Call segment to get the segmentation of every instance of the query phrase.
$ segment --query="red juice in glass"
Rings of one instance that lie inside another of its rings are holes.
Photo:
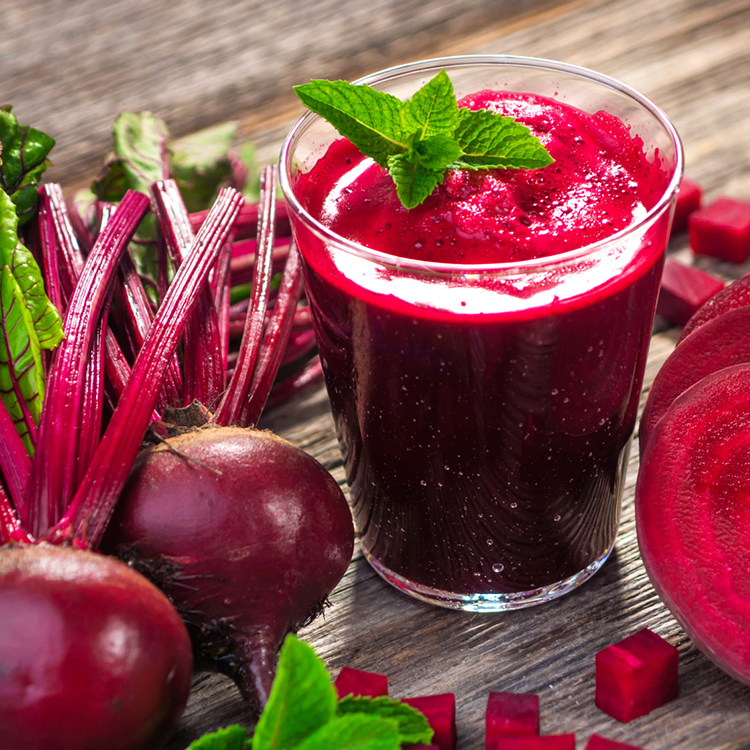
[[[596,74],[556,63],[518,58],[449,58],[389,70],[364,81],[405,98],[445,67],[464,106],[490,108],[527,124],[556,159],[546,169],[451,173],[423,205],[408,211],[399,204],[390,177],[314,116],[305,117],[288,138],[282,157],[282,180],[301,254],[331,406],[350,487],[356,525],[368,560],[384,578],[408,593],[441,606],[488,611],[535,604],[562,594],[590,577],[610,554],[617,532],[624,471],[636,413],[681,161],[679,142],[668,120],[639,94]]]

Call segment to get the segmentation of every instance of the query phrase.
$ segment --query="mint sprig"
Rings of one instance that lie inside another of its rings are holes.
[[[310,646],[292,635],[288,635],[281,650],[277,672],[268,701],[258,721],[252,739],[247,739],[246,729],[236,725],[205,735],[190,745],[189,750],[399,750],[404,744],[429,744],[434,734],[424,715],[409,705],[383,697],[372,698],[348,696],[340,700],[323,663]]]
[[[452,83],[444,69],[406,101],[364,85],[356,85],[343,81],[316,80],[293,88],[306,106],[329,122],[358,149],[388,171],[394,182],[399,200],[409,209],[421,204],[443,180],[448,169],[533,169],[545,167],[554,160],[530,129],[511,118],[485,110],[474,111],[458,107]]]

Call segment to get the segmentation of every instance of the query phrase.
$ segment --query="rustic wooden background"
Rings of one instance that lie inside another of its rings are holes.
[[[424,57],[458,53],[509,53],[551,58],[587,66],[616,77],[646,93],[672,117],[685,143],[687,174],[704,185],[709,200],[723,193],[750,200],[750,0],[423,0],[308,0],[272,2],[133,0],[129,1],[4,0],[0,54],[3,102],[14,104],[19,117],[53,133],[59,140],[52,177],[70,187],[87,182],[107,148],[108,130],[120,109],[151,109],[167,119],[175,135],[235,117],[257,142],[263,159],[273,160],[284,134],[300,111],[289,88],[314,76],[353,78],[388,65]],[[410,599],[382,583],[357,552],[324,617],[303,631],[334,674],[344,665],[388,673],[393,697],[452,691],[457,695],[460,750],[483,748],[483,717],[488,689],[539,693],[544,733],[576,732],[581,750],[592,731],[651,750],[750,750],[750,689],[731,680],[697,651],[656,597],[637,554],[632,498],[639,459],[635,445],[628,472],[622,525],[616,551],[601,571],[578,591],[543,607],[498,615],[468,614],[437,609]],[[647,625],[680,648],[681,695],[678,700],[625,726],[594,708],[594,654],[601,648]],[[316,456],[344,483],[324,390],[318,387],[285,408],[267,414],[263,422]],[[171,750],[183,750],[200,732],[243,719],[242,705],[233,686],[220,676],[200,675]],[[647,387],[680,333],[657,321],[646,380]],[[730,279],[750,270],[691,257],[685,236],[677,236],[669,251]]]

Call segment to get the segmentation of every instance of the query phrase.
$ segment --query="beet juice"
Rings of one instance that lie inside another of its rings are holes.
[[[587,71],[535,60],[454,58],[396,69],[364,81],[374,86],[399,90],[413,78],[415,88],[444,66],[464,98],[459,104],[509,115],[531,128],[556,161],[539,170],[453,171],[423,204],[409,211],[401,206],[388,173],[335,134],[317,135],[309,117],[289,136],[282,159],[282,182],[290,204],[330,400],[351,493],[356,525],[368,560],[391,583],[413,595],[444,606],[490,611],[531,604],[562,594],[593,574],[610,553],[617,533],[623,476],[637,408],[680,164],[679,142],[665,117],[635,93]]]

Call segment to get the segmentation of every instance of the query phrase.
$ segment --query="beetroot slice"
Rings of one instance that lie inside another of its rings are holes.
[[[674,402],[654,432],[642,458],[636,490],[636,525],[641,555],[648,574],[659,596],[694,642],[716,664],[738,680],[750,684],[750,558],[750,503],[748,499],[748,464],[750,460],[750,365],[738,365],[715,373],[696,384]]]
[[[402,703],[406,703],[424,714],[434,733],[433,742],[440,750],[455,750],[457,741],[455,695],[451,693],[400,699]]]
[[[584,750],[642,750],[641,748],[625,743],[620,742],[594,734],[590,738]]]
[[[339,699],[351,694],[356,697],[360,696],[375,697],[388,695],[388,679],[385,675],[344,667],[340,672],[334,683]]]
[[[488,698],[485,721],[486,729],[486,750],[490,750],[496,739],[507,736],[539,735],[540,725],[539,696],[530,694],[521,694],[490,691]]]
[[[596,678],[595,701],[597,707],[619,721],[627,722],[649,713],[656,708],[678,696],[678,653],[676,648],[648,629],[645,628],[619,642],[606,647],[596,655]]]
[[[498,738],[488,750],[575,750],[575,734],[563,734],[561,735],[527,736],[511,736]]]
[[[678,344],[696,330],[709,321],[731,310],[743,307],[750,306],[750,274],[746,274],[728,285],[705,303],[691,318],[685,326],[678,340]]]
[[[691,386],[707,376],[729,366],[750,362],[750,306],[728,312],[708,322],[677,346],[661,367],[650,390],[641,420],[639,438],[641,452],[645,449],[656,426],[674,400]]]
[[[703,191],[701,186],[697,183],[687,178],[683,178],[681,182],[677,197],[672,226],[672,234],[682,231],[687,228],[688,220],[689,215],[701,207]]]
[[[734,263],[744,263],[750,256],[750,202],[727,197],[719,197],[714,202],[690,215],[688,223],[690,244],[695,254],[706,255]]]
[[[665,263],[656,312],[675,325],[685,325],[688,321],[700,307],[724,287],[724,282],[720,278],[692,266],[685,265],[672,258],[668,258]]]

